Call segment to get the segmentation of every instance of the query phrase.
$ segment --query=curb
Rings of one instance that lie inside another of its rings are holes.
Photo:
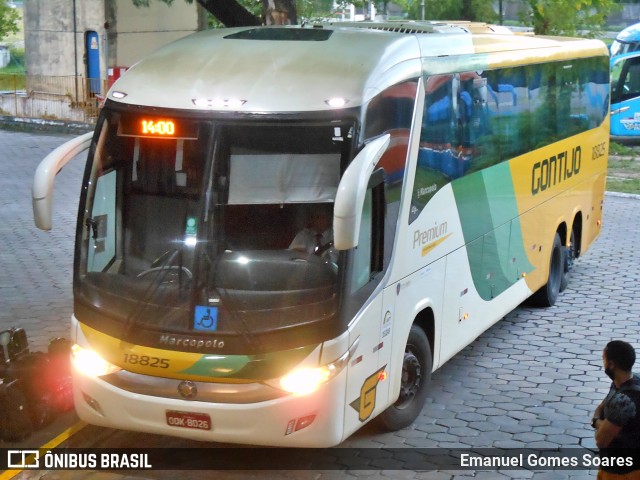
[[[640,195],[636,194],[631,194],[627,193],[617,192],[605,191],[605,195],[614,197],[625,198],[640,200]]]
[[[29,132],[63,133],[74,134],[81,134],[93,131],[96,125],[86,123],[49,119],[8,116],[4,116],[0,115],[0,128],[7,130]]]

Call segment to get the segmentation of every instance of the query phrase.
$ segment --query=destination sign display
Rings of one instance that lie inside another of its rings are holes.
[[[120,118],[118,134],[122,136],[144,137],[151,138],[184,139],[197,140],[198,136],[198,126],[196,122],[165,117],[143,116],[124,116]]]

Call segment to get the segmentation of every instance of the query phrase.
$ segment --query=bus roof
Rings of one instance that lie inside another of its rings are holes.
[[[108,94],[109,100],[126,104],[192,110],[210,110],[254,113],[319,111],[335,109],[328,101],[335,98],[345,99],[347,108],[361,105],[386,88],[402,81],[415,78],[425,72],[431,74],[494,68],[498,66],[541,62],[550,60],[609,54],[601,41],[515,35],[501,27],[469,22],[379,22],[337,23],[298,27],[250,27],[208,30],[191,35],[166,46],[136,64],[117,81]]]
[[[640,23],[636,23],[631,25],[620,31],[616,37],[616,40],[622,42],[627,42],[636,41],[640,40]]]

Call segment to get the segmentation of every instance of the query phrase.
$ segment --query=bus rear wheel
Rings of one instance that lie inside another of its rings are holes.
[[[565,272],[565,252],[559,234],[556,233],[551,251],[549,273],[547,283],[531,296],[529,304],[538,307],[549,307],[555,304],[560,292]]]
[[[378,418],[379,423],[385,430],[394,431],[404,428],[412,424],[422,410],[426,397],[432,369],[432,358],[429,342],[423,330],[416,325],[412,325],[405,350],[402,369],[402,377],[399,396],[395,403],[382,412]]]

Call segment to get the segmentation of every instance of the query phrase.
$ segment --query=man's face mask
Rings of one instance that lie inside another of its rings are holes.
[[[614,369],[611,362],[608,362],[608,367],[606,363],[605,364],[604,372],[612,381],[614,378]]]

